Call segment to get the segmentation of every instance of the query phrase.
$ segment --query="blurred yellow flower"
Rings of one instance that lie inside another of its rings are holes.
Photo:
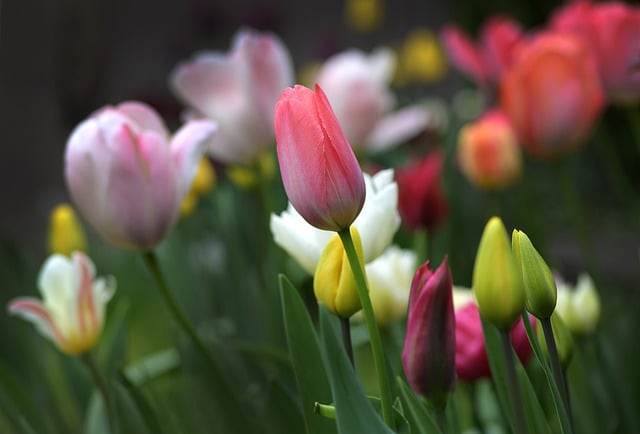
[[[430,29],[423,27],[418,27],[411,32],[407,37],[399,51],[399,61],[396,73],[396,83],[399,85],[405,85],[412,82],[423,83],[431,83],[439,81],[445,76],[448,67],[442,47],[435,33]]]
[[[346,0],[344,12],[347,25],[354,30],[361,32],[368,32],[376,29],[381,24],[384,13],[384,8],[381,0]]]
[[[199,163],[196,174],[189,190],[182,202],[180,208],[180,215],[183,217],[190,215],[196,210],[199,199],[204,196],[214,188],[216,183],[216,176],[215,171],[211,163],[207,157],[203,157]]]
[[[239,165],[231,165],[226,168],[226,173],[230,180],[239,187],[248,190],[256,187],[261,182],[272,179],[275,173],[275,163],[273,153],[262,153],[259,157],[255,166],[251,167]]]
[[[56,206],[51,212],[50,217],[48,236],[48,250],[51,254],[56,253],[68,256],[74,251],[87,251],[87,242],[85,233],[72,206],[67,203],[63,203]]]

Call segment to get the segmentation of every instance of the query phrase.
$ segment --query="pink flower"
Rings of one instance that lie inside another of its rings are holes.
[[[474,43],[463,31],[454,26],[449,26],[444,29],[441,34],[442,41],[454,66],[463,73],[469,76],[479,85],[484,87],[499,82],[504,72],[512,62],[514,50],[524,36],[519,23],[505,17],[495,16],[485,22],[480,33],[480,40],[478,44]]]
[[[593,51],[595,55],[601,82],[609,98],[613,103],[626,104],[637,102],[640,98],[640,70],[632,67],[640,61],[640,8],[620,2],[595,3],[585,2],[573,2],[559,10],[554,15],[552,21],[553,28],[580,36]]]
[[[544,158],[563,156],[584,144],[603,107],[604,97],[598,77],[595,63],[591,52],[581,39],[573,35],[547,32],[541,34],[520,49],[517,58],[505,74],[501,84],[501,106],[515,128],[521,146],[533,156]]]
[[[171,74],[170,83],[176,95],[193,110],[197,116],[211,118],[219,124],[220,130],[210,143],[209,152],[215,158],[227,163],[242,164],[248,165],[254,163],[259,155],[273,145],[274,135],[273,126],[274,106],[281,92],[293,83],[294,74],[292,61],[286,48],[274,34],[244,30],[235,35],[230,53],[208,52],[197,55],[193,60],[179,64]]]
[[[425,228],[430,231],[434,230],[442,224],[448,215],[448,205],[441,184],[441,178],[444,159],[444,155],[439,151],[434,151],[419,160],[412,163],[408,166],[396,169],[396,178],[398,185],[398,204],[403,223],[410,229],[415,230],[421,228]]]
[[[456,372],[459,378],[468,382],[472,382],[482,378],[490,377],[491,373],[485,346],[484,337],[478,307],[472,297],[470,290],[455,288],[454,293],[456,349],[455,353]],[[522,320],[518,319],[510,332],[511,342],[521,362],[525,365],[533,354]],[[532,325],[535,330],[535,321],[532,321]]]
[[[175,223],[182,200],[188,190],[204,148],[205,142],[211,138],[216,129],[215,123],[207,120],[193,121],[186,124],[172,138],[155,110],[141,103],[127,102],[114,107],[108,106],[95,113],[76,127],[68,139],[65,155],[65,173],[67,185],[75,203],[83,215],[108,242],[122,248],[151,249],[163,239]]]
[[[460,167],[463,173],[479,188],[495,189],[503,188],[511,184],[519,178],[522,168],[522,162],[521,151],[517,141],[515,133],[508,119],[499,109],[493,109],[483,115],[476,121],[465,126],[459,131],[457,154]]]
[[[414,391],[425,397],[434,405],[444,404],[448,395],[455,387],[455,356],[456,342],[451,273],[446,256],[442,263],[434,272],[429,267],[428,261],[417,270],[412,283],[409,299],[407,328],[402,357],[405,374]]]
[[[305,87],[297,85],[284,91],[277,102],[275,112],[275,130],[278,158],[284,187],[291,204],[306,221],[319,229],[339,231],[350,226],[362,209],[365,197],[365,186],[363,174],[354,153],[341,128],[322,89],[316,85],[315,92]]]
[[[86,255],[80,252],[74,252],[71,258],[56,254],[50,256],[42,267],[38,281],[39,289],[43,297],[43,301],[28,297],[13,299],[9,305],[9,312],[34,323],[40,333],[55,343],[60,350],[71,355],[81,354],[91,349],[100,335],[104,321],[105,305],[111,298],[115,290],[115,280],[111,277],[107,279],[95,278],[94,265]]]
[[[358,50],[350,50],[338,53],[325,61],[321,66],[316,76],[316,82],[324,91],[349,142],[356,150],[363,149],[377,151],[403,142],[417,135],[426,128],[430,120],[430,115],[426,108],[415,105],[390,113],[396,103],[390,87],[396,61],[391,50],[380,48],[368,55]]]

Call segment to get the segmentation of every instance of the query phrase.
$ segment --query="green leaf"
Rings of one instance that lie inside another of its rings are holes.
[[[394,433],[384,423],[381,417],[375,410],[365,393],[339,339],[336,318],[325,309],[320,307],[320,323],[325,351],[324,355],[336,409],[338,432],[344,434],[364,433],[371,434],[385,434]]]
[[[2,361],[0,363],[0,407],[3,411],[10,422],[15,428],[16,432],[33,433],[48,432],[44,430],[45,426],[42,421],[41,414],[36,410],[23,385],[17,380],[16,375],[9,370]]]
[[[317,401],[332,402],[331,391],[323,363],[319,340],[306,308],[298,292],[284,275],[279,275],[285,330],[298,390],[302,399],[303,413],[307,434],[336,433],[336,426],[334,421],[328,420],[314,413],[314,406]]]
[[[437,426],[432,416],[425,405],[402,378],[398,377],[397,380],[398,387],[405,412],[405,417],[408,421],[411,428],[411,433],[418,434],[429,434],[433,433],[438,434],[442,432]]]
[[[123,385],[131,400],[143,419],[148,430],[148,432],[156,434],[163,434],[164,431],[154,411],[147,401],[143,394],[137,388],[135,384],[131,381],[129,379],[122,369],[119,373],[119,380]]]

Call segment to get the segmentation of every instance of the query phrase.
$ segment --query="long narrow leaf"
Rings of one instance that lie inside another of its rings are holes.
[[[410,388],[406,382],[402,378],[398,377],[397,380],[398,387],[405,411],[405,415],[411,427],[411,433],[420,434],[440,434],[441,430],[437,426],[433,419],[433,417],[427,410],[425,406]]]

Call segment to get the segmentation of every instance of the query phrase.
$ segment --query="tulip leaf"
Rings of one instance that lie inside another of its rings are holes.
[[[30,398],[25,391],[24,385],[20,383],[15,374],[8,369],[3,362],[0,362],[0,408],[16,432],[33,433],[48,432],[44,428],[40,414],[34,406]]]
[[[411,428],[411,433],[420,434],[441,433],[441,430],[437,426],[432,417],[429,413],[426,407],[420,399],[402,378],[398,377],[397,380],[398,387],[405,412],[405,417],[408,421]]]
[[[332,398],[329,384],[322,360],[322,355],[317,335],[306,307],[298,292],[284,275],[280,275],[279,279],[285,330],[297,386],[302,401],[303,413],[307,434],[336,433],[336,426],[334,421],[323,418],[314,412],[315,402],[331,402]]]
[[[325,309],[320,307],[320,318],[321,334],[325,350],[325,361],[334,398],[338,431],[341,434],[365,433],[372,434],[386,434],[393,433],[390,428],[385,425],[381,417],[375,410],[365,393],[339,339],[337,319]]]

